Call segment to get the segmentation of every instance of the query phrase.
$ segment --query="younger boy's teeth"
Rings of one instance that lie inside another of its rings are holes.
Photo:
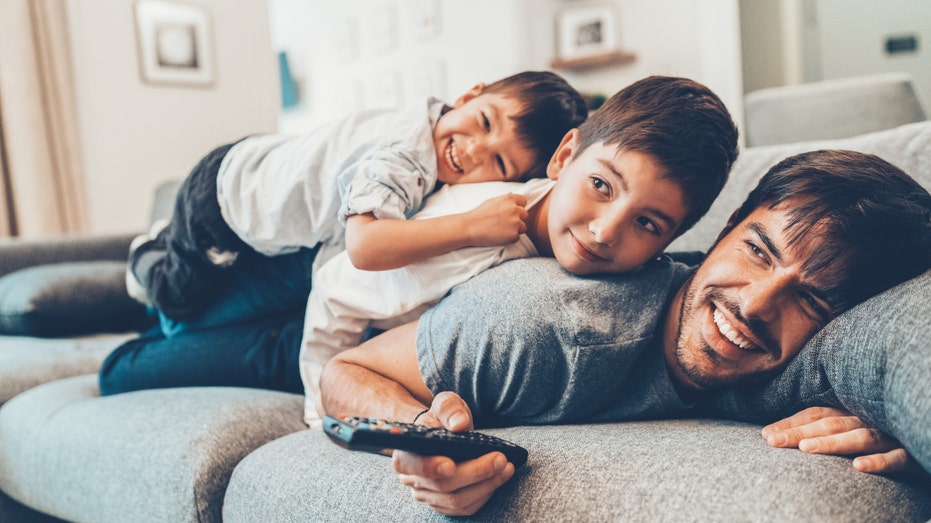
[[[754,344],[742,337],[736,329],[725,319],[723,314],[717,309],[714,309],[713,318],[721,334],[732,343],[743,349],[748,350],[756,348]]]
[[[450,165],[454,170],[458,172],[462,172],[462,168],[460,165],[457,153],[455,147],[455,143],[451,141],[447,148],[446,153],[447,160]]]

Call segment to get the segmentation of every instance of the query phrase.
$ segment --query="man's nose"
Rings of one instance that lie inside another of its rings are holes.
[[[737,292],[740,300],[741,313],[748,318],[755,318],[765,321],[770,321],[778,315],[782,308],[786,306],[787,294],[789,290],[789,275],[769,274],[762,277],[750,276],[750,281]]]

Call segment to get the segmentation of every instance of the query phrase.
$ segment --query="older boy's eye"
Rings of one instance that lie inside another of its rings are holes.
[[[610,189],[609,185],[603,180],[595,176],[591,176],[591,184],[593,188],[601,192],[605,192]]]
[[[491,127],[490,121],[484,112],[481,113],[483,127],[485,131],[490,131],[490,127]]]
[[[660,235],[662,231],[658,225],[654,221],[646,217],[642,217],[637,219],[642,227],[652,234]]]

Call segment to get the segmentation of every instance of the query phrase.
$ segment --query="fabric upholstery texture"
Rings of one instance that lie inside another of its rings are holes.
[[[0,333],[5,334],[42,337],[73,336],[104,332],[122,332],[139,329],[151,321],[144,306],[135,301],[127,294],[125,280],[126,263],[119,261],[85,261],[40,265],[24,269],[0,277]]]
[[[925,120],[926,112],[920,102],[911,78],[908,74],[896,72],[837,79],[758,90],[747,94],[745,98],[746,119],[745,138],[749,147],[855,136]]]
[[[131,333],[105,334],[66,338],[41,338],[21,336],[0,336],[0,405],[22,392],[44,383],[69,377],[96,373],[104,359],[112,350],[137,334]]]
[[[648,421],[617,424],[506,428],[485,431],[524,446],[529,452],[529,462],[469,521],[811,521],[832,522],[921,521],[931,517],[931,498],[918,485],[854,471],[848,459],[834,456],[813,456],[795,450],[770,448],[761,437],[759,426],[731,422],[702,419],[681,421]],[[414,501],[392,471],[389,457],[345,450],[330,441],[321,431],[303,431],[266,444],[245,458],[235,469],[224,501],[224,521],[235,523],[262,521],[268,523],[324,520],[451,521]]]
[[[42,385],[17,396],[0,409],[0,488],[12,498],[42,512],[70,521],[87,522],[219,522],[223,493],[235,464],[252,450],[269,441],[302,429],[302,396],[270,391],[229,388],[189,388],[150,390],[99,398],[95,375],[72,378]]]

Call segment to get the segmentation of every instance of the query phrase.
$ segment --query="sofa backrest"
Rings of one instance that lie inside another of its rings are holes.
[[[737,209],[762,176],[769,168],[788,156],[808,151],[823,149],[845,149],[878,155],[911,175],[926,189],[931,190],[931,121],[924,121],[882,131],[844,139],[816,141],[761,147],[752,147],[741,151],[723,191],[706,215],[692,228],[670,245],[668,251],[706,251],[717,237],[732,212]]]

